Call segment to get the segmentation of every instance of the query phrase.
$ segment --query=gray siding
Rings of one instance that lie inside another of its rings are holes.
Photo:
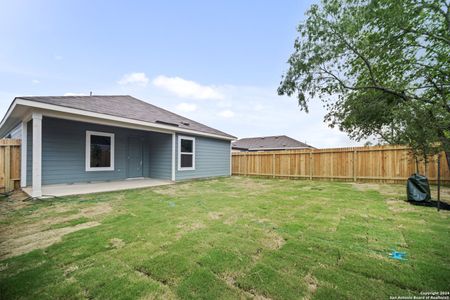
[[[195,170],[188,170],[178,171],[178,137],[177,135],[176,148],[176,180],[183,180],[197,178],[201,178],[219,176],[230,176],[230,141],[195,136]]]
[[[172,135],[159,133],[154,133],[150,142],[150,161],[149,165],[150,169],[150,177],[154,178],[171,179],[172,173]]]
[[[20,123],[10,131],[4,136],[4,138],[19,139],[21,139],[22,132],[21,127],[21,123]]]
[[[151,144],[154,144],[153,139],[160,141],[164,134],[114,127],[44,117],[42,125],[42,184],[72,183],[79,182],[101,181],[112,180],[119,180],[128,178],[127,174],[128,146],[128,136],[137,136],[142,138],[144,142],[143,161],[143,176],[156,178],[171,179],[163,172],[150,172],[151,168],[151,156],[156,156],[160,155],[157,149],[151,149]],[[115,166],[113,171],[85,171],[85,155],[86,130],[95,131],[106,132],[115,134]],[[32,157],[31,153],[32,135],[32,127],[30,121],[28,139],[30,146],[28,150],[27,177],[27,185],[31,185],[31,177]],[[166,134],[167,138],[171,138],[171,134]],[[158,167],[160,170],[163,166],[161,164]],[[171,152],[169,148],[169,156]]]

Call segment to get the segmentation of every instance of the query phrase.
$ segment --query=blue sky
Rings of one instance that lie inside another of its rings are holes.
[[[317,147],[328,147],[356,145],[345,134],[327,127],[322,120],[325,113],[320,103],[313,104],[309,114],[299,111],[295,98],[277,96],[276,89],[287,66],[286,61],[293,49],[296,27],[313,1],[86,1],[0,1],[0,113],[4,113],[15,95],[43,95],[100,94],[129,94],[240,137],[286,134]]]

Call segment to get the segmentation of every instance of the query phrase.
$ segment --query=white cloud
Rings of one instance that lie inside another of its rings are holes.
[[[67,92],[69,93],[65,93],[64,96],[86,96],[86,94],[82,93],[75,93]]]
[[[228,99],[226,100],[220,100],[217,104],[218,107],[221,108],[225,109],[228,108],[232,107],[232,101]]]
[[[38,84],[41,82],[39,80],[35,79],[33,79],[32,82],[32,84]]]
[[[184,112],[192,112],[196,110],[197,109],[197,105],[195,104],[185,103],[181,103],[176,106],[177,111],[178,110]]]
[[[262,111],[264,108],[264,106],[260,104],[256,104],[254,108],[256,112],[257,111]]]
[[[178,77],[168,77],[163,75],[159,75],[153,80],[153,84],[157,87],[164,89],[174,94],[179,97],[183,98],[202,99],[223,99],[224,95],[219,92],[216,87],[210,86],[202,85],[196,82]]]
[[[219,112],[219,115],[225,118],[231,118],[236,114],[233,111],[229,110],[226,110]]]
[[[125,74],[118,82],[119,85],[130,85],[128,84],[135,85],[145,86],[148,84],[149,80],[149,78],[142,72],[137,72],[133,73]]]

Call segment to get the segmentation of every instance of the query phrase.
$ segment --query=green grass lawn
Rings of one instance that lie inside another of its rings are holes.
[[[26,205],[10,206],[2,199],[0,242],[0,299],[7,299],[140,299],[218,299],[252,298],[261,299],[386,299],[390,296],[405,296],[427,291],[450,291],[450,211],[436,212],[435,208],[414,206],[404,201],[405,195],[403,186],[303,181],[233,177],[213,180],[188,182],[153,188],[44,200]],[[392,249],[407,252],[407,261],[398,261],[388,257]]]

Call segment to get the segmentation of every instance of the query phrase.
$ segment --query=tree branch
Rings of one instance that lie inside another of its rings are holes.
[[[329,75],[337,81],[343,88],[353,90],[367,90],[371,89],[378,90],[394,95],[403,99],[406,101],[410,100],[411,97],[407,96],[405,93],[401,93],[385,87],[377,85],[365,86],[351,86],[347,85],[344,81],[334,74],[326,69],[321,67],[320,69],[325,73]]]
[[[441,41],[449,45],[450,45],[450,39],[449,39],[445,37],[439,36],[427,31],[421,31],[410,28],[400,28],[404,31],[410,33],[412,33],[429,37],[430,38]]]
[[[368,70],[371,79],[374,84],[377,84],[377,80],[376,80],[371,66],[369,60],[365,57],[352,45],[344,38],[344,36],[337,31],[332,24],[329,24],[329,25],[332,30],[342,41],[349,49],[361,59],[362,59]]]
[[[447,101],[447,96],[446,98],[445,90],[437,85],[437,84],[431,77],[427,77],[427,79],[438,92],[441,96],[441,98],[443,102],[443,108],[446,109],[450,114],[450,107]]]

